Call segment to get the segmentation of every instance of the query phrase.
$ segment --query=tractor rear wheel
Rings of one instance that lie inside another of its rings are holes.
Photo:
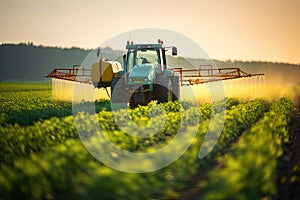
[[[155,94],[156,98],[158,101],[158,103],[169,102],[167,101],[172,101],[172,82],[168,76],[164,75],[161,75],[157,77],[156,87]]]
[[[180,83],[179,76],[173,76],[172,81],[172,101],[180,100]]]

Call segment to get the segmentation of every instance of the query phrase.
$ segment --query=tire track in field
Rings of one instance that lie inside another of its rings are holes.
[[[287,147],[286,152],[282,159],[283,164],[279,170],[278,187],[278,193],[279,199],[290,200],[294,200],[299,199],[300,195],[300,114],[299,109],[296,117],[293,118],[290,127],[290,141]],[[300,108],[299,106],[298,104],[298,108]]]

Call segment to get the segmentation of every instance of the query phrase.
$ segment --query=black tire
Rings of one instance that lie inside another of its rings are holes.
[[[172,82],[168,76],[164,75],[161,75],[157,77],[156,83],[156,87],[155,94],[156,98],[158,101],[158,103],[169,102],[167,101],[172,101]]]
[[[172,97],[172,101],[180,100],[180,83],[179,76],[173,76],[172,81],[172,90],[173,94]]]
[[[137,103],[133,101],[132,102],[131,100],[129,105],[131,109],[133,109],[137,108],[140,104]]]
[[[125,87],[125,81],[123,77],[119,77],[117,78],[113,78],[111,86],[111,99],[112,103],[123,103],[127,102],[129,98],[127,97],[129,96],[127,91]]]
[[[111,84],[111,98],[112,96],[112,95],[114,88],[116,84],[120,78],[118,76],[117,78],[113,78]]]

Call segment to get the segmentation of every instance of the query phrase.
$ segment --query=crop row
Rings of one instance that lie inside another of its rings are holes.
[[[213,170],[209,175],[208,181],[205,183],[206,192],[204,196],[207,199],[259,199],[266,195],[276,195],[276,175],[278,158],[283,155],[283,146],[287,143],[289,138],[288,131],[288,125],[290,121],[293,109],[293,103],[288,99],[282,98],[271,106],[270,111],[265,114],[263,118],[250,129],[243,133],[236,144],[232,147],[233,151],[232,153],[219,158],[219,163],[223,163],[223,167]]]
[[[71,114],[71,103],[53,100],[51,96],[51,85],[41,84],[34,85],[30,84],[20,85],[11,84],[7,84],[1,83],[0,96],[1,124],[7,123],[12,124],[17,123],[21,125],[27,125],[32,124],[36,121],[42,119],[47,119],[53,116],[61,117]]]
[[[7,124],[0,126],[0,144],[1,148],[0,155],[0,163],[12,163],[13,159],[19,156],[27,156],[34,152],[38,152],[41,150],[62,142],[70,138],[78,138],[73,116],[69,116],[67,117],[59,118],[55,117],[42,121],[37,121],[32,125],[23,127],[18,124]],[[179,121],[181,116],[173,113],[179,113],[185,106],[185,109],[189,108],[190,110],[186,112],[185,119],[188,115],[190,121],[195,120],[197,124],[200,120],[195,118],[197,112],[203,120],[210,117],[212,106],[211,104],[205,104],[199,107],[193,107],[187,103],[180,104],[171,102],[164,104],[164,107],[167,113],[167,119],[162,131],[157,135],[149,139],[139,140],[135,140],[138,138],[127,137],[124,133],[122,138],[109,134],[116,130],[120,130],[118,124],[116,124],[114,118],[121,119],[129,126],[136,122],[140,125],[145,124],[150,120],[148,113],[152,105],[137,108],[134,110],[130,110],[130,116],[123,111],[119,111],[113,115],[112,112],[104,110],[100,111],[97,115],[98,121],[101,129],[107,132],[109,137],[113,139],[118,144],[128,146],[129,144],[129,149],[132,149],[134,144],[139,145],[134,147],[136,149],[146,143],[150,145],[159,140],[164,138],[168,135],[173,135],[177,130]],[[165,122],[161,113],[156,113],[157,119],[152,121],[158,126],[162,122]],[[217,102],[215,108],[216,112],[221,110],[221,105],[225,105],[225,102]],[[228,109],[232,105],[239,103],[232,99],[227,99]],[[83,119],[87,118],[88,113],[77,115]],[[89,130],[91,127],[86,125],[85,130]],[[136,126],[136,131],[140,130],[140,126]],[[155,112],[162,112],[160,109]],[[163,118],[161,120],[157,118]]]
[[[59,118],[67,116],[72,115],[72,103],[70,102],[59,101],[52,98],[51,85],[47,84],[22,84],[4,83],[0,83],[0,125],[9,124],[17,124],[23,126],[33,125],[35,122],[40,121],[54,117],[58,117]],[[110,110],[110,102],[107,100],[97,100],[92,104],[96,106],[96,111],[98,112],[104,109]],[[90,104],[88,101],[81,104]]]
[[[75,130],[73,117],[69,116],[60,119],[55,117],[48,120],[40,121],[31,126],[23,127],[17,124],[13,125],[9,124],[0,127],[0,144],[1,148],[0,155],[0,163],[4,163],[11,164],[14,158],[21,156],[28,156],[33,153],[49,147],[55,144],[60,143],[64,141],[69,138],[74,138],[78,136]]]
[[[0,93],[7,92],[16,92],[23,91],[21,92],[28,91],[51,91],[52,87],[50,84],[46,84],[42,83],[41,84],[37,83],[0,83]]]
[[[199,124],[190,119],[194,116],[197,122],[197,114],[195,117],[191,109],[196,109],[193,107],[186,109],[186,116],[184,111],[182,117],[175,117],[175,115],[181,116],[183,112],[168,112],[172,114],[171,119],[183,119],[184,131],[189,134],[189,127],[194,125],[198,126],[198,134],[189,149],[180,158],[170,165],[158,171],[144,174],[128,173],[120,172],[102,165],[90,155],[82,145],[81,141],[77,139],[68,139],[64,143],[53,146],[36,153],[32,153],[29,158],[19,158],[14,160],[12,166],[5,164],[1,165],[0,174],[0,195],[7,199],[26,197],[30,199],[51,198],[58,198],[62,195],[68,195],[72,197],[103,199],[122,199],[120,198],[133,199],[166,198],[176,198],[188,178],[194,174],[200,163],[198,159],[198,155],[201,144],[209,126],[210,120],[203,118]],[[245,103],[234,105],[226,113],[225,117],[226,121],[223,130],[233,130],[235,127],[237,135],[256,121],[268,109],[268,104],[262,100],[255,100]],[[121,130],[115,129],[112,132],[109,125],[106,129],[109,134],[110,139],[115,143],[122,145],[122,141],[126,143],[125,148],[132,150],[137,150],[142,147],[130,142],[127,137]],[[232,142],[236,137],[229,139],[230,131],[223,131],[218,144],[217,149]],[[160,148],[161,137],[159,141],[151,146],[143,147],[145,152],[151,150]],[[83,120],[82,128],[90,129],[90,123],[85,114],[77,115],[86,121],[85,125]],[[138,115],[146,108],[140,107],[136,112],[131,115],[140,118],[145,115]],[[93,146],[100,148],[106,148],[98,143],[93,143]],[[98,137],[96,132],[89,137],[92,142],[94,137]],[[212,116],[221,120],[221,114],[216,114]],[[177,111],[181,110],[174,105],[171,109]],[[211,116],[209,112],[205,112],[207,116]],[[110,116],[110,113],[106,112],[104,113]],[[134,147],[126,146],[132,144]]]
[[[251,101],[250,101],[236,106],[232,109],[226,112],[224,126],[222,130],[222,133],[218,141],[218,145],[215,146],[211,153],[213,155],[217,153],[231,143],[237,139],[243,131],[251,127],[251,125],[258,121],[269,108],[269,103],[262,99],[256,99]],[[223,117],[218,113],[215,117],[217,122],[220,123],[223,121]]]

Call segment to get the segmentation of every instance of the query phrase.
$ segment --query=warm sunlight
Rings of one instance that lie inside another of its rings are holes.
[[[183,34],[191,38],[205,49],[211,58],[225,60],[229,59],[286,62],[296,64],[300,63],[300,11],[300,1],[294,0],[284,1],[275,0],[260,1],[256,0],[244,2],[234,0],[226,1],[198,1],[194,0],[182,2],[175,2],[170,0],[162,1],[139,1],[135,0],[125,1],[110,0],[112,1],[95,0],[83,2],[79,0],[71,1],[46,0],[42,1],[34,0],[25,1],[17,0],[2,0],[0,8],[0,24],[1,30],[0,43],[15,43],[31,41],[35,44],[41,44],[45,45],[67,47],[76,46],[84,48],[94,48],[104,41],[122,32],[142,28],[156,28],[169,29]]]

